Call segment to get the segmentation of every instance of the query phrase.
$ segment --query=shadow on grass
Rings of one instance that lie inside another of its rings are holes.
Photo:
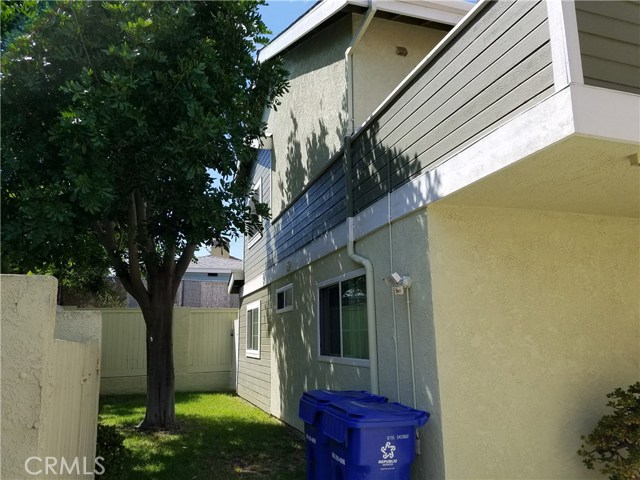
[[[187,480],[204,479],[266,479],[296,480],[305,477],[304,449],[300,434],[234,395],[230,394],[194,393],[176,393],[176,414],[180,427],[176,432],[141,433],[134,428],[144,416],[145,396],[111,396],[101,398],[100,416],[104,423],[117,425],[126,437],[125,445],[132,454],[127,460],[126,471],[131,473],[123,478],[156,480],[183,479]]]

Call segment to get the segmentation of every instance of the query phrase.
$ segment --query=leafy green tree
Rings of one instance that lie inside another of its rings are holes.
[[[607,395],[608,401],[607,406],[613,409],[611,413],[603,416],[596,425],[592,433],[581,437],[584,443],[577,453],[584,457],[583,461],[588,469],[595,469],[597,464],[601,473],[608,475],[611,480],[640,480],[640,382],[636,382],[626,389],[618,388]]]
[[[3,265],[43,265],[59,262],[78,270],[88,267],[81,259],[102,251],[124,287],[140,304],[147,329],[147,411],[141,427],[169,428],[175,423],[172,339],[173,305],[178,286],[199,244],[228,244],[229,238],[259,227],[261,217],[269,214],[265,204],[248,205],[245,199],[250,192],[248,173],[255,154],[249,145],[263,134],[262,111],[265,106],[277,106],[277,97],[287,90],[286,73],[279,62],[259,63],[255,60],[255,47],[266,43],[266,30],[254,1],[116,2],[68,1],[51,3],[30,18],[2,49],[2,223]]]

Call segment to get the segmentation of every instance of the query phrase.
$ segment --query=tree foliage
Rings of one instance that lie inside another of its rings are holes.
[[[30,271],[60,265],[68,272],[80,273],[109,264],[142,308],[148,331],[152,325],[170,333],[171,316],[159,321],[160,311],[170,309],[182,276],[199,245],[228,244],[229,238],[261,226],[261,218],[269,214],[265,205],[257,202],[254,209],[245,200],[250,188],[248,173],[255,155],[249,144],[261,136],[265,127],[261,119],[264,107],[277,107],[277,97],[287,90],[286,73],[279,62],[257,63],[255,49],[266,42],[267,30],[258,13],[258,1],[166,1],[162,2],[130,1],[101,2],[83,1],[59,1],[7,14],[15,28],[10,32],[3,31],[2,81],[2,269]]]
[[[595,469],[597,464],[601,473],[608,476],[612,480],[635,480],[640,479],[640,382],[636,382],[626,389],[618,388],[607,395],[608,401],[607,406],[613,409],[612,413],[603,416],[596,425],[592,433],[581,437],[584,443],[577,454],[584,457],[583,461],[588,469]]]

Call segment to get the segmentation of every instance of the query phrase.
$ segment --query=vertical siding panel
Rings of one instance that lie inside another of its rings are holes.
[[[231,352],[227,337],[237,313],[237,309],[203,309],[179,308],[174,311],[174,329],[183,329],[173,337],[180,340],[174,342],[174,358],[177,390],[227,390],[229,386],[229,378],[231,366]],[[130,393],[136,391],[142,392],[146,387],[146,351],[144,323],[140,309],[104,309],[103,314],[103,345],[101,378],[108,380],[108,393]]]

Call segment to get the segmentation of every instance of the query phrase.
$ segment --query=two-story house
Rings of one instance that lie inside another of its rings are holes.
[[[413,478],[591,478],[574,451],[604,411],[605,393],[636,381],[640,370],[640,165],[640,1],[522,1],[439,2],[337,0],[318,3],[260,53],[261,61],[281,54],[290,73],[290,88],[277,111],[265,112],[269,132],[259,149],[253,175],[255,189],[273,212],[263,232],[245,240],[244,280],[232,283],[241,295],[238,394],[299,429],[298,398],[308,388],[366,389],[432,413],[430,421],[421,431]]]

